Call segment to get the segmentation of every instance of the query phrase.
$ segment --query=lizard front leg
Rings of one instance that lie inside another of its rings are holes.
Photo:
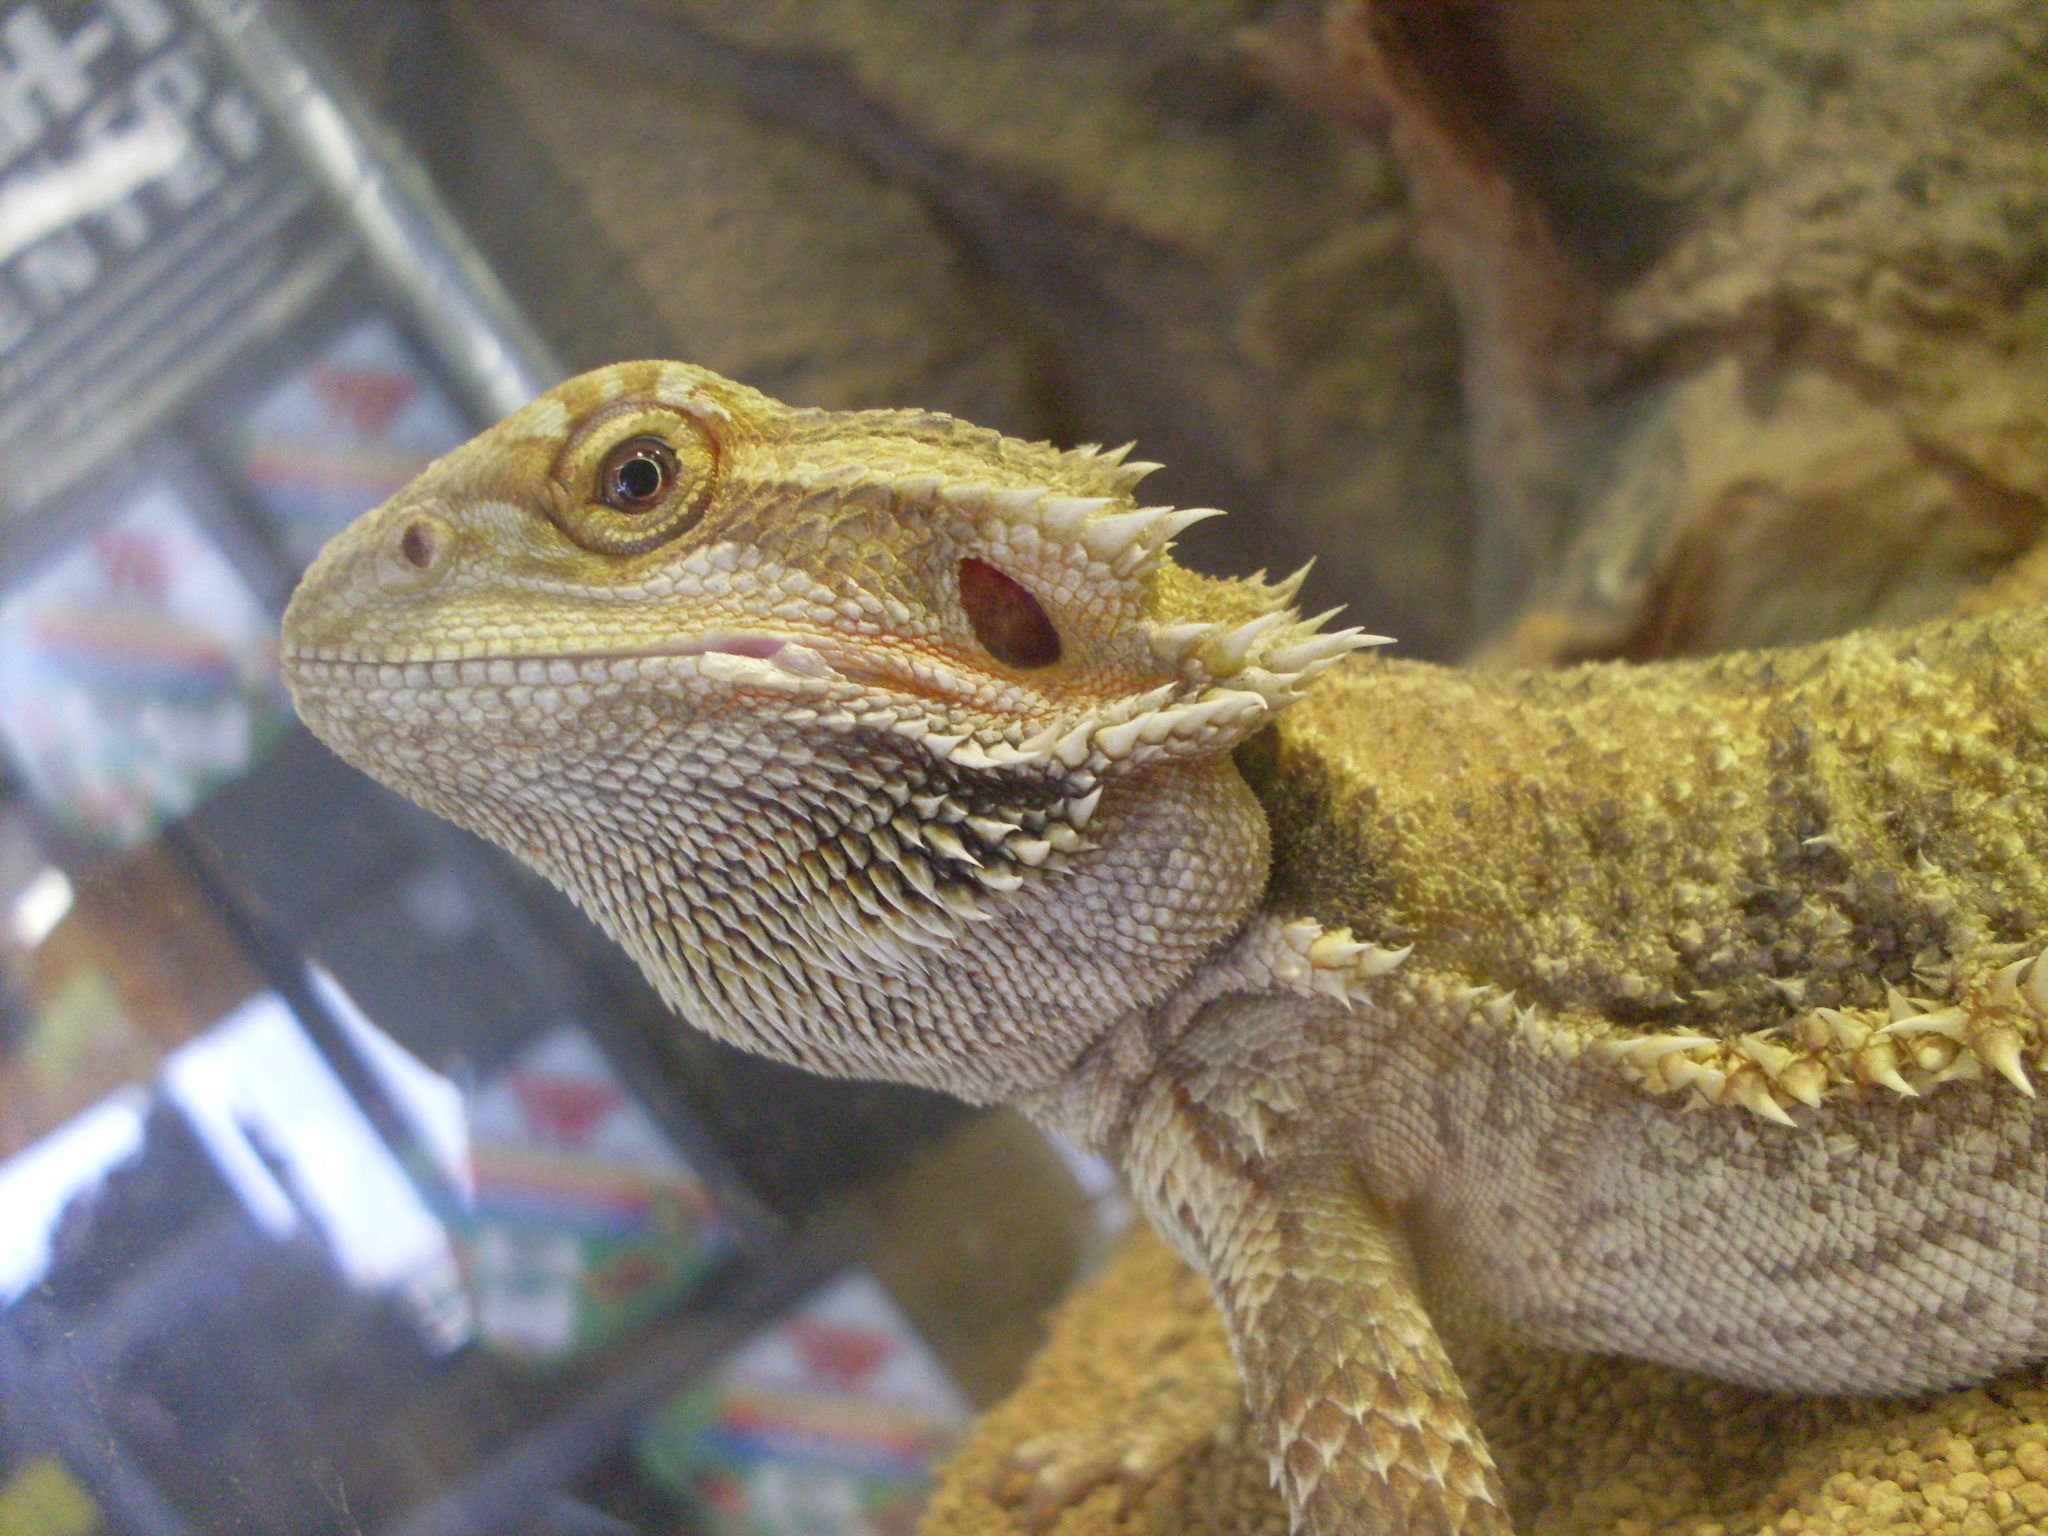
[[[1329,1102],[1328,1081],[1296,1070],[1306,1060],[1325,1070],[1350,1021],[1340,1006],[1273,996],[1232,995],[1208,1004],[1133,1106],[1122,1148],[1126,1172],[1151,1217],[1207,1275],[1226,1320],[1249,1401],[1297,1536],[1489,1536],[1510,1531],[1501,1486],[1462,1387],[1421,1301],[1407,1244],[1391,1212],[1374,1199],[1341,1140],[1342,1108]]]

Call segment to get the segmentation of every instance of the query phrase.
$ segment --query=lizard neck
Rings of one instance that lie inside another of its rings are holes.
[[[1086,847],[1064,870],[1029,882],[991,908],[987,921],[964,927],[955,946],[930,953],[926,1000],[933,1016],[943,1015],[952,1071],[927,1083],[976,1102],[1030,1098],[1055,1092],[1085,1060],[1117,1045],[1242,928],[1266,884],[1269,838],[1263,813],[1228,758],[1147,768],[1107,786]]]
[[[1002,864],[973,828],[1054,823],[1072,805],[1060,783],[957,769],[884,732],[849,729],[832,736],[673,701],[659,686],[626,685],[630,692],[577,709],[522,710],[513,694],[415,690],[363,727],[439,758],[434,781],[411,788],[430,808],[516,851],[562,889],[633,956],[683,1018],[740,1047],[829,1075],[906,1082],[987,1104],[1049,1088],[1125,1014],[1149,1009],[1242,925],[1265,884],[1269,836],[1262,811],[1227,756],[1144,765],[1103,779],[1079,836],[1035,867]],[[324,721],[343,755],[371,755],[342,720]]]

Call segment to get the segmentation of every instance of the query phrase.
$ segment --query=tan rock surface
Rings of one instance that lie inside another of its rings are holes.
[[[2032,542],[2048,519],[2048,293],[2038,278],[2048,254],[2048,12],[2024,0],[1953,0],[1910,6],[1843,0],[1763,6],[1653,2],[1621,9],[1573,0],[1471,6],[1509,100],[1478,131],[1479,153],[1556,239],[1593,301],[1577,332],[1523,341],[1562,351],[1493,374],[1540,381],[1517,409],[1536,426],[1492,454],[1477,440],[1481,549],[1498,555],[1474,575],[1483,613],[1499,619],[1494,660],[1661,655],[1814,639],[1861,622],[1910,620],[1939,613]],[[1365,32],[1388,46],[1438,47],[1441,40],[1398,24],[1415,6],[1338,7],[1336,41]],[[1396,108],[1439,136],[1473,69],[1461,60]],[[1475,420],[1502,412],[1482,385]]]

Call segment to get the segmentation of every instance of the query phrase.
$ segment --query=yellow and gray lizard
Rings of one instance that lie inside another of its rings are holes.
[[[694,366],[643,361],[573,378],[449,455],[326,548],[285,616],[284,667],[303,719],[348,761],[542,870],[629,950],[682,1017],[749,1049],[825,1073],[924,1084],[981,1104],[1006,1100],[1118,1162],[1144,1210],[1208,1276],[1297,1532],[1503,1532],[1508,1516],[1446,1345],[1491,1336],[1639,1356],[1773,1389],[1900,1394],[1975,1380],[2048,1354],[2048,1144],[2033,1082],[2048,1060],[2048,616],[2036,608],[1691,664],[1487,675],[1358,654],[1372,638],[1297,615],[1294,582],[1208,579],[1175,564],[1168,543],[1203,511],[1139,506],[1140,462],[1018,441],[932,413],[795,410]]]

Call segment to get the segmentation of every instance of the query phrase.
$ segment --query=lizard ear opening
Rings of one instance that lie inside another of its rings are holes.
[[[1059,633],[1040,603],[1024,586],[985,562],[971,557],[960,560],[958,569],[961,603],[976,637],[998,662],[1020,669],[1035,669],[1057,662],[1063,649]]]

